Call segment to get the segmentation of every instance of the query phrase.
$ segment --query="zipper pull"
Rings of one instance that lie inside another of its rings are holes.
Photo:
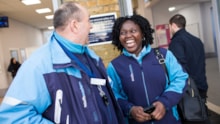
[[[103,101],[106,106],[108,106],[109,102],[108,103],[108,98],[105,93],[102,89],[102,88],[99,84],[98,87],[99,93],[102,98]]]
[[[102,96],[103,101],[107,107],[109,104],[108,99],[109,98],[105,95]]]

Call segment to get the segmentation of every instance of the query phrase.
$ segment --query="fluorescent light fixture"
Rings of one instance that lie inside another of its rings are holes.
[[[51,11],[49,8],[43,8],[41,9],[36,9],[36,12],[40,14],[52,12]]]
[[[152,2],[154,0],[144,0],[144,2]]]
[[[39,0],[21,0],[22,3],[26,5],[30,5],[39,4],[42,2]]]
[[[177,8],[173,7],[169,7],[168,10],[171,12],[175,10]]]
[[[51,30],[55,28],[53,26],[49,26],[48,29]]]
[[[52,19],[53,19],[53,15],[48,15],[44,17],[49,20]]]

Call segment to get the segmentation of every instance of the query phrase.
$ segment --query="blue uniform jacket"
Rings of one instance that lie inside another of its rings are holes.
[[[28,60],[23,63],[18,73],[7,92],[0,107],[0,124],[50,124],[54,123],[67,124],[124,124],[123,116],[112,92],[108,80],[106,80],[106,85],[100,87],[105,93],[108,99],[108,106],[103,101],[99,91],[97,85],[90,85],[90,77],[73,61],[66,55],[58,43],[56,39],[72,52],[74,53],[81,54],[86,53],[89,57],[91,69],[96,76],[95,78],[107,79],[106,70],[100,58],[92,51],[88,47],[75,44],[63,38],[54,32],[49,42],[32,54]]]
[[[108,66],[107,71],[113,83],[111,85],[114,93],[120,105],[125,116],[129,117],[129,113],[132,106],[141,106],[146,107],[150,106],[153,102],[158,101],[162,102],[166,108],[166,114],[164,118],[158,121],[154,121],[143,123],[146,124],[165,124],[167,123],[172,124],[176,124],[180,123],[179,118],[176,107],[176,103],[177,104],[181,98],[185,88],[188,76],[183,70],[181,66],[177,61],[173,54],[171,52],[164,49],[160,48],[160,51],[163,55],[165,59],[165,64],[168,70],[170,82],[169,86],[167,82],[168,80],[166,76],[165,72],[163,68],[159,63],[152,48],[151,49],[150,45],[143,48],[138,57],[129,53],[124,49],[122,54],[118,57],[113,60]],[[140,124],[131,118],[129,118],[129,124]]]

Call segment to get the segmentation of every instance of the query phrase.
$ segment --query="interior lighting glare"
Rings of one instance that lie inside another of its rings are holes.
[[[169,7],[169,9],[167,9],[171,12],[175,10],[177,8],[173,7]]]
[[[36,12],[40,14],[52,12],[51,11],[49,8],[43,8],[41,9],[36,9]]]
[[[52,19],[53,19],[53,15],[48,15],[44,17],[49,20]]]
[[[42,2],[39,0],[21,0],[22,3],[26,5],[30,5],[39,4]]]

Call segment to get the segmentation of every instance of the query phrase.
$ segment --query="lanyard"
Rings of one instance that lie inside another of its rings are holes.
[[[81,67],[84,72],[88,75],[90,76],[88,77],[94,77],[94,74],[81,62],[80,61],[76,56],[72,53],[63,45],[57,40],[55,36],[54,36],[58,43],[62,48],[67,55],[68,56],[72,59],[70,60],[74,60],[77,64],[77,65]]]
[[[72,59],[70,60],[74,60],[77,64],[79,66],[83,69],[82,70],[86,72],[86,74],[88,74],[90,78],[94,77],[94,74],[82,63],[80,61],[76,56],[72,53],[63,45],[57,40],[55,36],[54,37],[58,43],[62,48],[67,55],[68,56]],[[99,85],[97,86],[99,91],[99,95],[101,96],[103,101],[105,105],[108,105],[109,103],[108,98],[105,93],[102,89],[103,88]]]

